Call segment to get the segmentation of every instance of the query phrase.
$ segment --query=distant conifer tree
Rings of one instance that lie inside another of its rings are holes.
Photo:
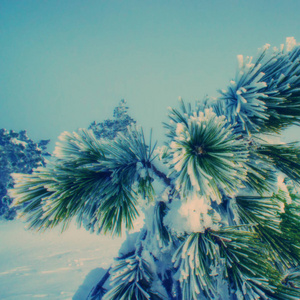
[[[127,131],[127,127],[132,124],[133,124],[137,123],[127,114],[128,108],[126,105],[125,99],[121,100],[119,104],[114,110],[113,116],[113,120],[108,119],[101,123],[97,123],[94,121],[89,127],[90,130],[92,130],[96,138],[98,139],[102,138],[113,139],[119,134],[117,133],[126,133]]]
[[[26,131],[15,132],[12,130],[0,129],[0,218],[12,220],[16,214],[16,208],[11,206],[12,200],[7,193],[7,190],[13,187],[13,180],[11,176],[12,173],[21,173],[30,174],[34,168],[41,166],[45,166],[45,161],[44,156],[51,155],[45,151],[49,140],[43,140],[37,143],[34,142],[27,136]]]

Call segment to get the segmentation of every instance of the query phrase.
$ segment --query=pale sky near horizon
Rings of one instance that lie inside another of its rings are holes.
[[[129,113],[148,133],[152,127],[154,138],[162,141],[164,131],[161,124],[166,118],[168,106],[178,107],[178,96],[191,103],[206,96],[218,96],[217,89],[226,87],[229,81],[234,77],[237,64],[235,59],[238,54],[254,56],[258,48],[267,43],[279,47],[287,38],[292,36],[300,42],[300,0],[277,1],[279,0],[227,1],[216,0],[208,1],[199,0],[183,1],[128,1],[28,0],[24,1],[10,0],[0,0],[0,128],[12,129],[16,131],[26,129],[30,138],[35,140],[51,138],[52,142],[51,151],[60,133],[66,130],[71,131],[81,127],[88,127],[93,120],[99,122],[112,116],[113,109],[121,99],[125,98],[130,108]],[[299,139],[299,128],[292,135]]]

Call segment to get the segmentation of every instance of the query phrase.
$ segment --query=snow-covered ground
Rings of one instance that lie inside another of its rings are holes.
[[[62,299],[84,300],[92,287],[101,277],[105,269],[109,268],[115,256],[117,256],[119,248],[125,237],[119,238],[113,238],[101,235],[91,234],[83,229],[78,229],[73,224],[68,230],[61,234],[58,228],[42,233],[30,231],[24,229],[24,224],[17,220],[8,222],[0,221],[0,299],[14,300],[49,299],[53,300]]]

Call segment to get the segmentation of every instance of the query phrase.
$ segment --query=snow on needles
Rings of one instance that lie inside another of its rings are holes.
[[[221,203],[221,191],[226,191],[227,194],[233,195],[237,189],[242,187],[242,180],[246,174],[246,170],[244,164],[247,159],[248,153],[245,142],[237,137],[234,133],[232,128],[225,118],[225,116],[217,116],[215,112],[210,108],[192,115],[186,118],[186,122],[177,123],[176,130],[170,145],[170,153],[173,157],[170,166],[174,171],[176,178],[176,188],[183,196],[187,196],[191,191],[196,192],[200,195],[210,195],[211,199]]]
[[[170,209],[164,219],[164,225],[170,228],[174,232],[180,235],[187,233],[196,232],[203,232],[207,228],[211,228],[217,230],[219,226],[221,219],[220,215],[216,211],[211,208],[210,204],[210,200],[206,197],[199,197],[196,193],[192,197],[188,198],[186,202],[176,200],[172,202],[169,206]]]

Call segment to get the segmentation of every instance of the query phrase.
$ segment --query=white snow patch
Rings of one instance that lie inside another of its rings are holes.
[[[288,52],[292,50],[293,50],[293,48],[297,45],[298,45],[295,38],[293,37],[287,37],[286,40],[286,51]]]
[[[12,137],[11,142],[17,145],[23,145],[21,146],[26,147],[27,145],[27,143],[23,141],[21,141],[15,138],[13,138]]]
[[[278,177],[278,183],[277,181],[278,190],[280,190],[284,192],[286,197],[285,196],[287,203],[287,204],[291,204],[292,203],[292,199],[291,198],[287,187],[285,183],[284,182],[285,176],[282,174],[281,173]]]
[[[182,202],[178,200],[175,200],[169,205],[170,209],[164,219],[164,224],[174,231],[180,234],[193,232],[203,232],[207,228],[211,228],[218,229],[218,223],[222,220],[219,214],[211,209],[210,202],[206,197],[201,197],[194,195],[193,197],[189,198],[186,202]]]
[[[37,298],[64,300],[77,299],[85,299],[92,288],[101,278],[98,271],[93,272],[95,269],[100,270],[108,269],[117,255],[121,244],[125,238],[112,238],[108,236],[92,234],[83,229],[77,229],[73,223],[65,233],[61,234],[58,228],[44,233],[38,233],[24,230],[24,224],[16,220],[7,222],[0,222],[0,298],[10,300],[29,300]],[[88,275],[90,276],[89,280],[85,281]]]

